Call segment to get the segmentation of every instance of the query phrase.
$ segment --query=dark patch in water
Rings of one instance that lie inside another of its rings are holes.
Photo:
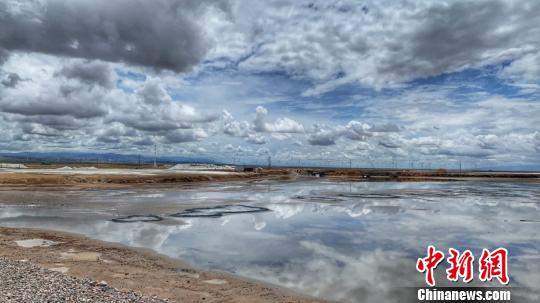
[[[534,220],[524,219],[520,219],[520,222],[531,223],[540,223],[540,220]]]
[[[293,197],[294,199],[303,200],[308,200],[318,202],[340,202],[345,201],[342,199],[333,197],[325,196],[307,195],[309,196],[299,195],[298,195]]]
[[[397,195],[381,193],[338,193],[337,196],[351,198],[355,198],[376,199],[398,199],[403,197],[399,195]]]
[[[155,215],[131,215],[129,216],[117,218],[113,218],[111,221],[118,223],[125,223],[144,222],[158,222],[163,220],[163,218],[159,216]]]
[[[188,209],[182,212],[173,214],[170,216],[177,217],[207,217],[216,218],[221,217],[225,215],[237,214],[248,213],[254,213],[272,211],[267,208],[261,207],[242,205],[223,205],[225,206],[220,206],[200,208],[194,208]]]

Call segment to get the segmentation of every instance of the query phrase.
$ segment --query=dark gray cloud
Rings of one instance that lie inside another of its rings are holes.
[[[384,132],[382,133],[391,132],[399,132],[400,130],[399,126],[396,125],[391,123],[386,123],[388,124],[376,125],[374,126],[369,129],[369,131],[374,132]]]
[[[149,138],[143,138],[145,139],[138,140],[132,143],[135,145],[140,146],[149,146],[154,145],[154,142]]]
[[[107,111],[103,106],[101,98],[102,96],[91,94],[85,96],[79,95],[67,98],[63,98],[53,95],[48,96],[28,97],[24,99],[10,100],[1,100],[0,105],[0,110],[7,113],[29,116],[49,115],[56,116],[70,116],[76,118],[80,118],[84,119],[100,117],[106,115]]]
[[[318,128],[315,133],[311,134],[308,138],[308,142],[310,145],[323,146],[327,146],[334,145],[336,144],[336,140],[340,138],[342,136],[343,132],[342,130],[330,129],[322,129]]]
[[[77,62],[67,66],[63,67],[57,74],[65,77],[69,79],[76,79],[83,83],[91,86],[96,85],[101,86],[105,88],[114,88],[114,81],[112,72],[111,68],[107,64],[99,62],[86,62]]]
[[[137,0],[88,0],[72,1],[50,0],[32,2],[12,0],[0,3],[0,46],[9,51],[22,51],[37,52],[55,55],[128,63],[160,69],[165,69],[181,72],[188,70],[202,59],[209,47],[202,28],[197,24],[198,18],[213,1],[167,0],[155,0],[151,1]],[[220,8],[226,7],[226,1],[218,1]],[[5,52],[0,51],[0,59],[6,56]]]
[[[21,124],[21,129],[24,134],[48,137],[57,137],[61,136],[61,133],[54,129],[52,129],[46,126],[38,124],[23,124],[22,126]]]
[[[471,147],[461,147],[457,147],[452,149],[441,149],[437,150],[437,154],[440,155],[444,155],[452,157],[461,157],[480,158],[484,158],[493,154],[494,152],[492,151],[479,148]]]
[[[8,73],[5,79],[1,81],[1,84],[6,87],[10,88],[14,88],[22,79],[21,78],[18,74],[14,73]]]
[[[83,129],[89,125],[85,119],[80,119],[69,116],[47,115],[38,115],[36,116],[18,116],[13,118],[13,120],[23,124],[39,124],[44,125],[53,129],[61,131],[73,131]]]
[[[0,67],[6,61],[9,55],[9,52],[5,49],[1,47],[0,48]],[[0,2],[0,7],[1,9],[2,5]]]
[[[179,122],[171,120],[165,121],[148,119],[143,113],[135,113],[137,114],[121,117],[114,120],[123,124],[130,127],[134,128],[138,130],[150,132],[156,132],[169,131],[179,129],[188,129],[192,127],[192,125]]]
[[[326,146],[335,145],[335,138],[326,136],[322,136],[314,135],[315,136],[310,136],[308,139],[308,141],[310,145],[322,146]]]
[[[540,25],[538,14],[540,10],[540,2],[480,1],[456,1],[448,4],[437,3],[428,9],[417,14],[415,18],[422,21],[411,34],[403,37],[405,41],[395,41],[385,47],[392,53],[382,63],[379,67],[379,72],[397,74],[411,74],[425,77],[453,71],[466,67],[489,63],[485,60],[502,60],[506,56],[510,56],[513,48],[529,45],[539,45],[537,25]]]
[[[117,137],[97,136],[97,141],[100,142],[110,144],[117,144],[121,143],[121,139]]]
[[[195,129],[193,130],[179,130],[168,133],[165,137],[168,143],[179,143],[199,141],[200,140],[207,137],[207,134],[201,129]]]
[[[394,149],[399,148],[401,145],[397,142],[391,141],[393,140],[382,140],[378,142],[379,145],[387,148]]]

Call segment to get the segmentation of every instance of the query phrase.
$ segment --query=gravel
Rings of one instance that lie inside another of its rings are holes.
[[[17,261],[13,261],[0,257],[0,301],[8,303],[13,302],[21,303],[64,302],[101,302],[105,303],[128,302],[155,303],[167,302],[162,300],[154,298],[145,298],[133,292],[126,292],[120,291],[108,286],[104,281],[98,282],[87,279],[80,279],[68,276],[64,274],[41,268],[29,262]]]

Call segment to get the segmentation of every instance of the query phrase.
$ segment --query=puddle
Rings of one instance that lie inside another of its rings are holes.
[[[229,283],[225,280],[219,279],[211,279],[213,280],[208,280],[202,281],[205,283],[215,285],[223,285]]]
[[[177,217],[193,218],[202,217],[207,217],[216,218],[221,217],[225,215],[240,214],[252,213],[267,212],[272,211],[269,209],[264,207],[260,207],[243,205],[226,205],[222,206],[211,207],[201,208],[191,208],[179,213],[173,214],[170,216]]]
[[[181,275],[187,277],[195,279],[199,279],[200,278],[200,274],[196,271],[192,269],[184,268],[178,268],[180,269],[176,269],[176,272]]]
[[[58,272],[60,273],[64,273],[64,274],[68,272],[69,270],[69,268],[67,267],[56,267],[54,268],[49,268],[50,271]]]
[[[62,259],[64,259],[72,261],[81,261],[96,262],[100,259],[101,253],[93,252],[82,252],[78,253],[66,252],[61,252],[60,255]]]
[[[111,221],[118,223],[125,223],[144,222],[156,222],[163,221],[163,218],[159,216],[155,215],[131,215],[125,217],[113,218]]]
[[[48,247],[59,244],[59,242],[52,241],[43,239],[30,239],[26,240],[19,240],[15,241],[18,246],[21,247],[27,248],[40,247]]]

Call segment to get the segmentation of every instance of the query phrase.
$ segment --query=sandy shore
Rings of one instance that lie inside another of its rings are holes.
[[[143,249],[135,249],[116,244],[102,242],[71,234],[43,230],[6,228],[0,227],[0,257],[13,261],[24,260],[45,269],[49,269],[75,278],[106,282],[108,286],[123,292],[133,292],[138,295],[150,298],[154,297],[172,302],[322,302],[322,301],[304,297],[287,290],[236,277],[226,274],[199,270],[181,262]]]
[[[148,185],[159,184],[165,184],[169,185],[199,182],[220,181],[294,179],[300,177],[314,178],[325,177],[335,181],[360,182],[383,182],[387,181],[398,182],[419,182],[430,181],[435,182],[466,181],[529,182],[540,183],[540,172],[462,172],[439,170],[423,171],[419,170],[379,169],[315,169],[297,168],[265,169],[255,172],[216,171],[155,169],[113,168],[98,169],[76,168],[67,170],[38,167],[29,169],[0,169],[0,186],[25,187],[68,187],[76,189],[107,188],[120,188],[144,184]]]
[[[35,172],[4,172],[0,171],[0,186],[5,187],[27,187],[31,186],[36,187],[50,187],[67,186],[78,189],[99,188],[119,188],[132,186],[136,184],[181,184],[198,182],[219,181],[231,181],[255,179],[261,176],[253,173],[232,173],[222,174],[198,172],[188,173],[182,173],[164,172],[161,174],[102,174],[98,172],[91,174],[78,174],[74,173],[58,174],[51,174],[44,172],[39,173]]]

